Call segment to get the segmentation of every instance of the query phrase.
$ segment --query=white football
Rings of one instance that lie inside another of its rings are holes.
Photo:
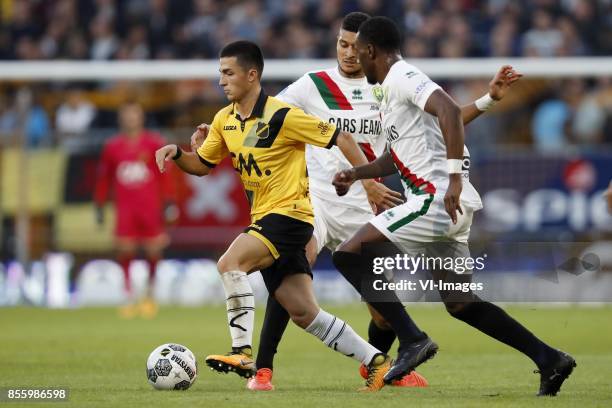
[[[197,365],[195,356],[188,348],[182,345],[173,343],[167,343],[156,348],[149,356],[147,360],[147,378],[149,383],[155,388],[161,390],[186,390],[195,382],[197,375]]]

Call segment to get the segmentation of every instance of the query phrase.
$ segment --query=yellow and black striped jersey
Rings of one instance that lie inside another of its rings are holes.
[[[305,113],[301,110],[266,94],[262,90],[249,118],[242,120],[232,104],[219,111],[212,122],[207,138],[197,151],[200,160],[211,169],[229,154],[234,167],[239,173],[251,207],[251,217],[253,222],[270,213],[276,213],[292,217],[305,222],[313,223],[313,213],[309,197],[305,153],[305,143],[328,148],[334,145],[339,131],[335,126]]]

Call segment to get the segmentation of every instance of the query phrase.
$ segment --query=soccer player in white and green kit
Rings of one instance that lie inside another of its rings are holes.
[[[387,141],[387,151],[374,162],[339,172],[334,178],[334,184],[339,194],[345,194],[355,180],[386,176],[397,172],[404,182],[407,200],[404,204],[381,213],[362,226],[350,239],[342,244],[333,255],[335,265],[347,280],[361,293],[361,278],[372,271],[371,264],[362,251],[362,244],[389,242],[399,245],[427,247],[433,242],[443,241],[469,255],[467,244],[474,211],[481,207],[479,196],[473,186],[463,176],[464,137],[461,110],[453,100],[433,81],[416,67],[403,60],[400,53],[401,36],[394,22],[386,17],[375,17],[364,22],[359,29],[356,44],[359,59],[368,82],[377,86],[376,91],[380,104],[383,132]],[[481,300],[472,291],[449,295],[439,291],[447,311],[454,317],[525,354],[537,365],[540,376],[539,395],[555,395],[577,364],[571,356],[549,346],[494,304]],[[406,369],[415,367],[434,355],[438,347],[424,334],[415,337],[419,330],[395,302],[379,303],[375,305],[379,313],[388,321],[400,338],[400,350],[395,364],[385,376],[385,382],[389,382]],[[433,277],[446,282],[460,281],[469,282],[472,275],[452,270],[431,270]]]

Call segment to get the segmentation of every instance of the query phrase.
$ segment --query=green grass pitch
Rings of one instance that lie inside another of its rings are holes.
[[[569,407],[612,406],[612,307],[573,307],[553,308],[544,306],[509,307],[508,311],[547,342],[571,353],[579,364],[556,398],[535,398],[539,377],[531,372],[536,368],[527,358],[446,315],[442,306],[409,307],[414,318],[440,345],[438,356],[418,369],[430,381],[430,387],[423,389],[400,389],[387,387],[378,393],[363,395],[355,391],[362,383],[357,371],[358,363],[324,347],[314,338],[291,324],[281,344],[275,366],[276,391],[269,393],[254,393],[245,389],[245,381],[235,375],[213,373],[202,362],[209,353],[223,353],[229,350],[229,338],[224,310],[220,307],[192,308],[162,308],[156,320],[119,320],[115,309],[101,308],[70,310],[55,310],[20,308],[0,310],[0,387],[37,387],[68,386],[71,392],[69,402],[0,404],[5,406],[152,407],[180,406],[185,407],[307,407],[413,407],[542,406]],[[145,364],[149,352],[163,342],[176,342],[188,346],[197,355],[200,371],[196,383],[188,391],[156,391],[146,383]],[[366,334],[368,315],[363,303],[326,309],[347,321],[362,335]],[[257,309],[256,339],[264,311]]]

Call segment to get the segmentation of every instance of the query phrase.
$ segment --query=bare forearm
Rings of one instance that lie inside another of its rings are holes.
[[[366,156],[350,134],[346,132],[341,131],[336,140],[336,144],[346,158],[353,167],[364,165],[368,163]]]
[[[464,132],[461,109],[457,105],[450,96],[441,90],[436,90],[429,98],[425,106],[425,111],[437,117],[445,142],[448,159],[462,159],[464,147]]]
[[[200,160],[196,153],[192,152],[187,152],[183,151],[179,158],[174,161],[177,166],[186,173],[198,176],[204,176],[208,174],[211,169],[200,161]]]
[[[443,111],[439,118],[440,127],[444,136],[447,152],[447,159],[463,159],[464,143],[464,129],[461,119],[460,110],[447,110],[443,110]]]
[[[479,110],[473,102],[471,104],[465,105],[461,107],[461,111],[462,121],[464,126],[468,124],[485,112],[480,110]]]
[[[395,173],[396,171],[391,155],[387,151],[385,153],[372,162],[366,165],[360,166],[355,168],[355,173],[356,179],[365,179],[383,177],[391,175]]]

